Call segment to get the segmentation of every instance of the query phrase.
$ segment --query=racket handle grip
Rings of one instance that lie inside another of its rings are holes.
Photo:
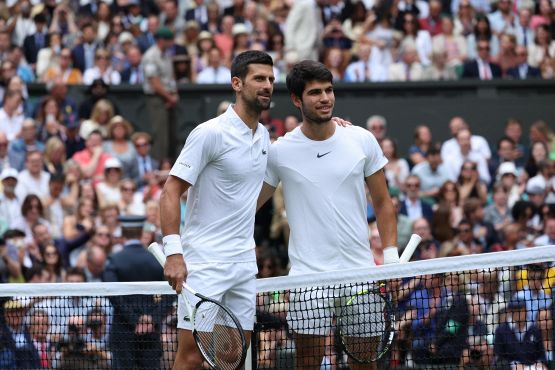
[[[420,243],[422,239],[419,235],[415,234],[412,234],[409,241],[406,246],[400,258],[400,263],[404,263],[409,262],[411,258],[416,249]]]
[[[149,245],[148,250],[156,259],[163,268],[164,266],[166,261],[166,257],[159,244],[155,242],[154,242]]]

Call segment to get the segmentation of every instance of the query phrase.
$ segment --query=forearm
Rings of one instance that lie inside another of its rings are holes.
[[[164,220],[161,224],[162,234],[165,236],[175,234],[179,234],[180,224],[181,219],[180,208],[180,196],[164,188],[161,194],[160,201],[160,210],[161,220]]]
[[[374,204],[376,213],[377,223],[379,233],[382,244],[385,248],[391,246],[397,246],[397,223],[395,210],[391,201],[389,198],[382,200],[379,204]]]

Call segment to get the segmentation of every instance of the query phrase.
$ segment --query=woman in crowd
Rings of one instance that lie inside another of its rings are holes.
[[[430,130],[427,125],[420,125],[415,128],[413,138],[414,136],[414,143],[410,146],[408,151],[410,163],[413,166],[420,163],[426,161],[427,152],[430,148],[432,144],[432,135]]]
[[[137,154],[134,145],[131,143],[130,138],[133,133],[133,127],[128,121],[121,116],[117,115],[111,119],[108,125],[108,133],[110,140],[103,142],[103,150],[112,157],[118,159],[122,165],[123,177],[131,177],[132,169],[136,162],[137,158],[136,159]]]
[[[36,120],[39,125],[39,139],[45,142],[50,135],[51,130],[48,129],[48,125],[52,126],[54,124],[59,125],[63,120],[63,115],[59,108],[56,100],[51,96],[46,96],[41,102],[37,110],[36,116]]]
[[[211,33],[207,31],[202,31],[199,35],[197,43],[198,55],[195,57],[197,58],[196,63],[196,75],[200,72],[209,64],[208,61],[209,52],[213,47],[217,47],[213,37]]]
[[[96,188],[96,192],[99,205],[101,208],[109,204],[117,204],[121,201],[120,182],[122,178],[122,164],[117,158],[111,158],[106,161],[104,169],[104,180],[97,184]]]
[[[453,21],[449,16],[444,16],[442,19],[442,33],[433,37],[432,42],[432,48],[433,52],[447,52],[447,65],[455,67],[463,65],[463,61],[467,58],[467,46],[464,37],[454,33],[454,26]]]
[[[502,76],[505,76],[508,70],[516,66],[517,64],[516,45],[517,43],[516,36],[506,33],[504,33],[499,36],[500,44],[500,50],[496,57],[492,58],[492,61],[500,66],[502,71]]]
[[[490,55],[494,57],[498,54],[499,50],[499,41],[496,35],[493,34],[488,17],[484,15],[480,14],[476,16],[476,22],[474,28],[474,32],[467,36],[467,55],[468,59],[473,59],[477,58],[477,44],[478,40],[483,39],[487,39],[490,43]]]
[[[110,63],[110,53],[105,49],[100,48],[96,50],[95,55],[95,65],[89,69],[85,70],[83,77],[83,83],[87,85],[91,85],[94,80],[100,78],[108,85],[119,85],[121,81],[120,73],[113,69]]]
[[[462,36],[466,38],[468,36],[474,32],[475,11],[470,0],[460,0],[459,5],[458,12],[454,21],[454,33]]]
[[[463,205],[468,198],[476,198],[480,200],[482,204],[486,204],[487,200],[487,185],[483,181],[479,179],[479,176],[476,163],[468,160],[463,163],[457,182],[460,198],[460,204]]]
[[[342,28],[345,35],[352,40],[358,40],[361,36],[363,32],[364,27],[364,23],[367,17],[367,10],[363,1],[359,1],[355,3],[354,2],[352,11],[349,16],[342,24]],[[354,41],[352,50],[355,54],[358,50],[358,43]]]
[[[239,54],[250,49],[251,39],[250,33],[248,31],[247,27],[242,23],[238,23],[233,26],[232,36],[233,34],[233,41],[231,59],[232,59]]]
[[[98,5],[97,11],[95,16],[95,20],[97,25],[97,42],[102,43],[105,39],[110,31],[110,24],[112,17],[110,8],[108,4],[104,2],[100,2]]]
[[[403,191],[403,184],[410,173],[408,164],[406,160],[398,157],[397,146],[393,140],[389,138],[384,138],[381,143],[382,150],[385,156],[389,160],[385,167],[385,175],[389,185],[389,186]]]
[[[454,222],[454,217],[451,206],[446,202],[440,202],[437,206],[434,212],[432,223],[432,233],[434,238],[441,243],[448,241],[453,239],[455,235],[455,229],[453,226]]]
[[[96,130],[100,131],[103,137],[108,137],[108,125],[110,121],[114,115],[114,108],[112,104],[109,100],[105,99],[101,99],[96,102],[93,108],[91,113],[91,117],[81,123],[79,134],[85,140],[91,132]]]
[[[335,47],[329,47],[324,50],[323,63],[329,70],[332,73],[334,81],[341,81],[343,78],[346,66],[349,61],[345,61],[344,55],[342,49]]]
[[[44,163],[44,170],[53,175],[58,175],[64,173],[64,167],[66,160],[66,148],[64,143],[59,137],[53,136],[48,139],[45,144],[45,148],[43,157]]]
[[[143,198],[142,194],[136,191],[136,186],[133,180],[125,179],[120,182],[120,192],[121,196],[120,200],[118,204],[119,205],[120,215],[145,215],[145,205],[143,202]]]
[[[555,58],[555,40],[552,40],[551,32],[549,26],[545,24],[540,24],[536,29],[535,35],[534,42],[528,46],[528,63],[533,67],[538,67],[546,60],[550,59]]]
[[[538,163],[548,158],[549,154],[547,144],[543,141],[534,141],[531,145],[527,163],[525,165],[525,171],[528,177],[521,179],[525,181],[524,182],[538,174]]]
[[[418,20],[415,14],[411,13],[405,13],[403,17],[403,26],[402,24],[403,38],[402,43],[412,41],[416,46],[420,62],[424,66],[428,66],[431,64],[432,46],[432,39],[429,32],[426,30],[421,30]]]
[[[62,48],[62,41],[60,33],[56,32],[51,32],[48,36],[48,47],[43,48],[39,50],[37,57],[36,70],[36,75],[39,76],[44,77],[46,72],[49,68],[53,68],[59,65],[59,59]],[[49,82],[43,79],[42,82]]]
[[[10,78],[7,82],[6,86],[6,90],[15,91],[20,92],[23,99],[18,110],[23,113],[27,117],[31,117],[32,107],[31,103],[29,101],[29,96],[27,86],[25,82],[19,75],[15,75]]]
[[[50,283],[55,283],[64,282],[65,278],[65,270],[63,266],[62,258],[56,246],[52,244],[49,244],[43,248],[41,252],[42,256],[43,263],[46,269],[50,274],[51,278]]]
[[[84,228],[83,225],[87,224],[94,225],[95,211],[94,203],[91,199],[87,198],[81,198],[77,206],[75,213],[68,215],[64,217],[64,221],[62,229],[64,238],[70,240],[78,236]]]
[[[33,242],[33,237],[32,228],[34,224],[40,223],[48,226],[48,223],[44,216],[44,208],[40,199],[37,195],[31,194],[25,197],[22,203],[21,210],[21,216],[14,218],[13,222],[10,226],[11,229],[17,229],[23,231],[25,234],[25,242]]]
[[[535,15],[532,16],[530,22],[530,28],[535,29],[542,25],[546,25],[551,26],[552,22],[553,22],[552,18],[553,10],[552,4],[550,0],[540,0],[536,2],[536,8]]]
[[[446,204],[451,211],[450,219],[452,228],[456,228],[458,224],[462,219],[463,215],[463,212],[460,200],[459,191],[458,187],[456,183],[452,181],[446,181],[440,188],[438,193],[438,197],[436,205],[437,209],[442,204]]]
[[[533,123],[530,129],[530,141],[533,143],[540,141],[546,143],[548,153],[548,157],[555,160],[555,132],[549,126],[545,121],[540,120]]]

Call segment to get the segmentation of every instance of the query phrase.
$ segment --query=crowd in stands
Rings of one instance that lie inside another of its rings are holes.
[[[142,84],[146,93],[162,96],[168,108],[176,105],[176,83],[229,83],[229,64],[234,55],[248,49],[266,50],[274,58],[277,81],[282,83],[291,64],[306,58],[320,59],[333,72],[335,80],[349,82],[473,78],[552,78],[555,66],[554,14],[552,1],[503,0],[305,1],[123,1],[9,1],[0,3],[0,236],[0,282],[103,282],[107,260],[123,248],[118,215],[145,215],[146,221],[141,240],[144,245],[161,238],[158,197],[173,162],[160,148],[169,147],[145,132],[135,132],[133,124],[121,115],[116,102],[107,95],[111,84]],[[555,134],[548,122],[533,122],[528,133],[517,119],[508,119],[501,139],[495,144],[471,132],[471,126],[460,117],[450,118],[451,139],[439,144],[426,124],[416,127],[411,148],[397,148],[394,132],[387,132],[386,117],[370,116],[366,127],[376,136],[389,162],[384,170],[398,211],[399,247],[404,246],[413,232],[425,239],[414,258],[425,259],[527,248],[555,243]],[[402,339],[411,343],[412,352],[400,345],[393,350],[399,363],[426,360],[445,361],[435,357],[438,321],[459,316],[463,329],[477,328],[477,315],[496,324],[486,333],[462,338],[454,353],[467,359],[479,349],[485,358],[526,364],[547,362],[552,351],[549,289],[537,282],[552,281],[555,271],[542,265],[536,274],[529,269],[514,271],[522,285],[504,289],[500,271],[479,275],[470,282],[449,275],[436,277],[452,288],[438,293],[449,296],[457,295],[455,313],[436,314],[431,286],[416,280],[407,281]],[[67,338],[85,338],[89,355],[108,364],[112,354],[107,345],[112,314],[110,301],[97,305],[77,300],[70,301],[75,310],[52,315],[52,305],[7,299],[0,308],[0,368],[63,368],[64,349],[51,347]],[[280,188],[258,215],[256,229],[260,277],[279,276],[287,271],[287,242],[289,230]],[[162,315],[137,318],[135,335],[146,341],[138,352],[162,357],[162,368],[170,368],[175,334],[171,307]],[[516,352],[503,341],[516,326],[508,317],[526,317],[534,336],[543,338],[534,358],[508,358]],[[297,117],[271,117],[264,112],[262,120],[275,139],[298,126]],[[378,265],[382,257],[370,198],[368,202],[369,235]],[[46,82],[49,91],[36,105],[28,98],[27,83]],[[67,85],[88,84],[88,98],[78,103],[68,94]],[[272,367],[273,356],[260,353],[265,366]],[[148,81],[158,73],[163,88]],[[495,300],[495,320],[488,315]],[[166,57],[172,64],[156,64]],[[53,320],[64,316],[63,324]]]
[[[143,56],[156,42],[156,32],[160,26],[172,31],[171,44],[165,52],[172,60],[175,70],[175,78],[178,83],[228,83],[231,59],[239,53],[249,49],[266,50],[274,59],[277,82],[284,82],[289,66],[303,59],[319,59],[332,71],[335,80],[348,82],[387,81],[449,80],[463,78],[487,80],[498,78],[520,79],[533,78],[553,79],[555,71],[555,14],[551,0],[305,0],[160,0],[80,0],[49,1],[14,0],[0,3],[0,42],[1,80],[5,86],[12,75],[17,74],[25,83],[62,81],[67,84],[91,84],[95,78],[101,78],[108,84],[143,84],[145,80]]]

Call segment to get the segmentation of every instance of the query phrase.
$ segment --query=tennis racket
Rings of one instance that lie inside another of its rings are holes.
[[[195,342],[202,356],[213,370],[237,370],[241,368],[245,360],[247,352],[247,345],[245,335],[238,319],[229,309],[218,301],[205,296],[196,292],[188,284],[184,283],[183,288],[198,298],[198,302],[193,306],[183,290],[181,294],[188,314],[185,320],[190,321]],[[163,267],[166,261],[166,257],[158,243],[152,243],[147,249]]]
[[[385,282],[367,284],[361,288],[360,286],[346,286],[348,298],[342,302],[337,319],[337,325],[340,341],[347,355],[359,363],[369,363],[377,361],[385,355],[391,346],[395,332],[395,310],[387,291]],[[401,263],[408,262],[421,240],[420,236],[413,233],[400,259]]]

